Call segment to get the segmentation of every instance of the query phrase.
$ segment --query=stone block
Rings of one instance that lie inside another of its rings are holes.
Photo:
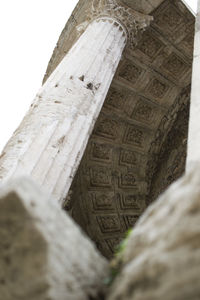
[[[6,184],[7,185],[1,188],[0,195],[0,300],[36,300],[79,300],[94,299],[101,292],[103,284],[103,279],[107,272],[107,262],[97,251],[94,246],[65,212],[61,210],[58,203],[49,198],[30,180],[26,178],[22,178]]]

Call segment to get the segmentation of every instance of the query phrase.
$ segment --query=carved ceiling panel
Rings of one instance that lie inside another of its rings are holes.
[[[164,35],[166,39],[167,39],[175,45],[179,44],[185,37],[185,36],[189,34],[190,30],[191,29],[189,25],[194,24],[194,18],[193,16],[182,2],[183,1],[176,0],[172,1],[164,1],[164,3],[155,11],[154,16],[153,28],[157,29],[158,31]]]

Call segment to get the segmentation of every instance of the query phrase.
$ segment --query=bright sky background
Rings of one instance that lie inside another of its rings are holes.
[[[0,57],[0,80],[1,84],[0,103],[0,152],[7,141],[21,121],[34,97],[40,87],[48,63],[59,36],[63,28],[78,0],[5,0],[1,3],[0,18],[0,34],[1,38]],[[185,0],[191,7],[196,12],[197,0]]]

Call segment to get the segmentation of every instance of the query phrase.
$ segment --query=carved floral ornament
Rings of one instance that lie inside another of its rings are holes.
[[[128,38],[128,42],[132,48],[133,47],[137,44],[137,39],[139,34],[143,32],[147,26],[149,26],[151,21],[154,20],[152,16],[142,14],[128,7],[120,5],[117,0],[93,0],[92,3],[91,16],[91,20],[105,18],[109,18],[114,20],[122,26],[126,33]]]

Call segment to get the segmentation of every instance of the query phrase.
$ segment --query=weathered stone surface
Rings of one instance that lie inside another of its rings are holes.
[[[186,299],[195,300],[199,299],[200,295],[200,229],[199,225],[200,213],[200,185],[199,164],[194,170],[184,176],[170,187],[154,204],[149,207],[133,230],[126,247],[122,254],[123,268],[112,288],[109,298],[109,300],[133,300],[154,300],[158,299],[167,300],[181,300]]]
[[[72,220],[60,209],[59,205],[46,197],[28,178],[23,178],[9,184],[1,190],[0,197],[0,299],[5,300],[67,300],[79,300],[94,299],[102,289],[102,280],[107,272],[107,263],[97,252],[94,246],[82,233]]]

